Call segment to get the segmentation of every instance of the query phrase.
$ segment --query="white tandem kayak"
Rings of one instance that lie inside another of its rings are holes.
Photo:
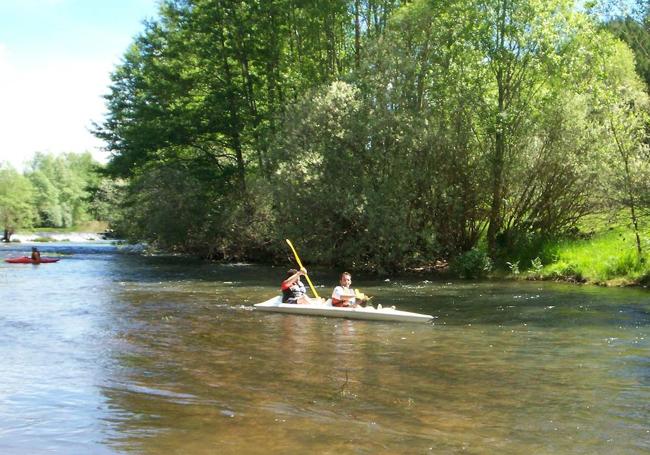
[[[354,319],[384,321],[419,322],[428,322],[432,321],[434,317],[430,315],[398,310],[391,308],[356,307],[352,308],[346,307],[336,307],[331,305],[331,299],[324,304],[294,304],[282,303],[282,296],[277,296],[264,302],[253,305],[255,309],[262,311],[314,316],[321,316]]]

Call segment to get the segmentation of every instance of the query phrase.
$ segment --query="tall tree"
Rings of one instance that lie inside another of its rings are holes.
[[[97,185],[100,178],[96,172],[99,166],[90,153],[86,152],[81,154],[69,153],[56,156],[51,154],[36,153],[26,173],[36,191],[35,200],[40,226],[55,227],[69,227],[89,220],[89,188]]]
[[[510,163],[516,163],[522,144],[517,142],[525,135],[525,129],[529,126],[527,121],[547,94],[544,88],[548,82],[560,68],[559,62],[568,46],[562,44],[570,42],[577,31],[576,24],[571,21],[572,12],[571,3],[563,0],[543,1],[486,0],[478,2],[481,18],[479,50],[487,59],[494,89],[494,98],[486,99],[490,113],[487,117],[489,124],[487,128],[491,136],[492,147],[491,156],[491,196],[487,239],[489,251],[494,255],[497,245],[497,237],[504,227],[505,203],[508,198],[508,180],[511,169]]]
[[[644,80],[647,86],[650,87],[650,3],[646,0],[601,0],[591,4],[590,10],[597,20],[601,21],[604,27],[617,37],[624,41],[631,48],[634,53],[637,72]]]
[[[379,47],[368,74],[376,85],[372,93],[383,90],[388,96],[376,95],[378,109],[388,105],[388,115],[412,116],[427,120],[427,137],[417,155],[417,194],[423,195],[424,207],[442,242],[450,252],[472,248],[487,221],[487,237],[492,253],[496,251],[498,238],[503,240],[519,232],[559,232],[585,211],[589,173],[581,173],[580,160],[568,161],[572,166],[565,166],[567,156],[583,154],[589,142],[587,124],[567,121],[570,115],[584,116],[588,107],[581,103],[582,113],[563,108],[566,99],[578,96],[583,87],[579,82],[589,65],[588,51],[597,41],[583,38],[594,31],[585,17],[573,12],[567,2],[503,1],[447,2],[417,1],[401,9],[393,21],[394,28]]]
[[[107,99],[109,114],[105,122],[96,127],[96,134],[106,141],[113,155],[108,169],[114,176],[132,179],[131,191],[137,191],[138,182],[148,181],[145,172],[162,177],[174,175],[165,170],[175,167],[182,170],[189,180],[196,181],[200,192],[207,198],[216,192],[250,211],[257,210],[249,202],[256,197],[250,187],[259,188],[258,175],[269,177],[273,170],[268,165],[267,151],[270,139],[278,130],[278,120],[288,103],[297,99],[305,90],[347,74],[354,64],[354,22],[349,2],[342,0],[327,2],[288,0],[272,0],[260,2],[213,0],[168,0],[161,3],[159,20],[149,23],[125,55],[123,64],[113,73],[113,83]],[[201,215],[193,221],[211,226],[216,237],[221,230]],[[398,4],[395,0],[361,2],[363,5]],[[203,214],[226,209],[215,202]],[[155,186],[145,193],[156,201]],[[177,202],[197,195],[179,194]],[[216,216],[225,223],[230,222],[228,216]]]
[[[15,230],[20,228],[31,227],[35,217],[35,213],[32,199],[34,195],[34,190],[28,179],[27,179],[6,163],[0,163],[0,224],[3,229],[2,241],[9,242]]]
[[[349,264],[355,262],[386,269],[416,266],[438,255],[451,256],[473,248],[486,230],[494,252],[533,236],[562,234],[593,207],[592,195],[598,186],[600,153],[611,153],[610,139],[602,133],[605,121],[593,112],[593,103],[629,83],[632,74],[617,79],[615,66],[592,71],[602,56],[617,52],[613,41],[584,15],[574,12],[568,2],[516,1],[438,2],[422,0],[405,5],[393,16],[384,35],[368,51],[368,57],[348,87],[335,82],[326,89],[308,94],[294,107],[278,144],[280,215],[294,231],[307,238],[323,260]],[[333,229],[314,225],[301,213],[317,213],[337,218]],[[631,62],[621,62],[628,71]],[[312,201],[322,203],[319,211]]]
[[[620,43],[613,43],[608,53],[603,53],[600,57],[600,67],[611,76],[603,81],[602,94],[594,103],[594,115],[601,117],[604,125],[603,132],[608,139],[609,147],[601,157],[604,190],[601,192],[609,207],[615,211],[622,209],[628,210],[630,225],[635,237],[638,257],[643,255],[641,222],[648,207],[645,202],[650,176],[650,163],[647,140],[648,118],[648,95],[643,84],[633,72],[633,55],[628,47]]]

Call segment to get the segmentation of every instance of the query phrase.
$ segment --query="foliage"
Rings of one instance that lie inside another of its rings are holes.
[[[89,187],[98,185],[100,178],[97,173],[98,165],[93,159],[90,152],[81,154],[70,153],[59,155],[36,153],[30,164],[29,169],[26,174],[35,189],[35,202],[38,215],[37,225],[45,227],[68,227],[91,220],[89,201]]]
[[[34,189],[29,180],[24,177],[8,164],[0,163],[0,228],[4,229],[3,239],[8,242],[11,236],[17,229],[31,226],[34,220],[35,215],[32,200],[34,196]]]
[[[544,246],[574,230],[582,217],[605,206],[630,208],[637,233],[643,229],[643,210],[648,207],[645,99],[630,51],[591,16],[579,12],[569,0],[457,0],[447,1],[336,0],[331,2],[171,0],[161,2],[160,15],[138,36],[113,74],[106,121],[96,127],[96,135],[106,140],[113,157],[107,171],[124,180],[125,211],[117,222],[133,239],[144,239],[167,248],[226,259],[278,257],[282,237],[300,238],[305,256],[316,262],[382,271],[407,269],[473,251],[481,240],[497,263],[527,263],[537,256],[545,265],[552,261]]]
[[[583,282],[585,279],[581,267],[577,264],[570,262],[559,261],[547,268],[547,275],[554,279],[558,279],[568,281],[579,282]]]
[[[279,228],[288,235],[308,239],[313,256],[322,261],[342,266],[389,270],[418,265],[425,257],[435,254],[438,246],[426,219],[417,215],[418,196],[410,179],[409,156],[392,155],[387,149],[391,147],[388,135],[396,141],[409,139],[410,135],[396,124],[384,123],[378,132],[371,108],[363,100],[358,89],[349,84],[336,82],[320,91],[309,94],[288,112],[283,131],[274,150],[278,166],[274,182],[280,218],[290,222]],[[328,223],[314,223],[302,214],[316,215],[318,219],[328,219]]]
[[[451,272],[462,278],[470,279],[483,277],[492,270],[492,262],[488,255],[483,251],[477,249],[473,249],[463,253],[455,258],[450,265]]]
[[[647,114],[649,105],[648,98],[643,85],[635,76],[632,67],[633,58],[628,48],[620,44],[614,44],[610,47],[611,53],[602,56],[602,65],[611,76],[606,82],[598,99],[593,101],[594,115],[600,117],[604,126],[603,132],[610,140],[606,142],[605,152],[599,156],[601,189],[602,204],[614,212],[623,208],[627,209],[636,240],[637,252],[640,257],[643,253],[640,226],[643,222],[644,199],[650,177],[650,156],[646,142]]]
[[[508,267],[511,273],[516,276],[520,274],[519,260],[514,262],[506,262],[506,264]]]
[[[544,267],[542,261],[539,257],[537,257],[533,259],[532,258],[531,263],[530,276],[535,277],[539,277],[541,274],[543,267]]]
[[[161,2],[160,19],[150,22],[125,55],[124,61],[112,75],[113,84],[107,99],[109,114],[105,122],[96,126],[95,134],[106,141],[113,157],[107,170],[114,176],[131,179],[126,191],[135,216],[139,204],[148,215],[123,217],[122,226],[135,236],[181,250],[194,249],[203,241],[203,250],[220,257],[241,257],[242,251],[259,251],[269,241],[261,236],[254,246],[245,248],[229,234],[230,242],[222,242],[224,234],[259,225],[242,223],[252,211],[254,220],[268,220],[267,206],[268,184],[273,167],[269,163],[269,142],[278,130],[278,120],[286,106],[312,87],[329,82],[359,63],[366,40],[381,33],[388,13],[399,4],[396,0],[366,1],[347,2],[340,0],[322,3],[275,0],[260,2],[194,0]],[[157,220],[175,217],[178,209],[187,210],[194,216],[165,229]],[[171,200],[159,204],[159,194],[165,186],[176,192]],[[196,204],[205,201],[206,220]],[[270,232],[275,227],[270,223],[258,232]],[[179,177],[195,185],[190,187],[178,182]]]
[[[309,211],[314,200],[327,206],[326,217],[338,212],[345,215],[334,232],[312,227],[308,219],[291,221],[297,233],[309,232],[321,240],[311,242],[326,260],[338,259],[348,264],[359,257],[383,268],[404,267],[421,253],[423,257],[450,256],[473,248],[487,225],[488,244],[503,251],[518,249],[522,238],[544,239],[568,231],[591,209],[600,169],[595,165],[608,150],[604,121],[592,108],[594,102],[636,82],[631,61],[622,60],[593,73],[593,62],[619,51],[615,43],[600,34],[584,16],[571,12],[563,2],[488,2],[483,9],[466,2],[437,3],[421,0],[402,7],[391,20],[383,37],[368,51],[368,57],[348,91],[355,96],[333,100],[342,86],[336,83],[326,89],[309,93],[286,118],[278,148],[288,152],[275,158],[286,163],[281,179],[284,184],[281,194],[301,194],[302,200],[291,201],[296,212]],[[311,175],[303,178],[293,162],[309,161]],[[467,20],[466,28],[458,28],[458,17]],[[332,187],[332,182],[350,181],[344,186]],[[499,29],[501,19],[510,24]]]
[[[275,224],[269,209],[270,203],[264,195],[269,193],[268,188],[258,188],[255,181],[251,182],[249,193],[240,195],[247,198],[249,204],[239,207],[239,199],[228,197],[231,193],[213,184],[211,193],[204,190],[212,178],[205,170],[176,164],[172,166],[155,166],[130,179],[120,216],[114,220],[113,227],[118,233],[131,240],[143,240],[164,249],[181,251],[212,258],[231,259],[246,257],[264,257],[265,251],[262,247],[268,243],[269,229]]]
[[[89,153],[78,154],[70,153],[56,156],[51,154],[36,153],[27,170],[22,175],[7,165],[0,165],[1,184],[0,195],[0,210],[3,226],[7,233],[11,234],[17,229],[29,229],[34,225],[44,228],[70,228],[96,219],[109,220],[116,211],[114,204],[115,200],[101,202],[93,188],[107,188],[114,184],[99,174],[100,166]],[[97,208],[103,203],[102,210]]]
[[[121,212],[120,207],[125,197],[127,182],[122,179],[114,179],[101,176],[99,181],[88,185],[86,188],[89,197],[85,200],[88,202],[88,213],[91,219],[105,221],[114,229],[118,226],[123,215]]]
[[[625,42],[634,52],[636,71],[650,87],[650,30],[648,29],[649,9],[650,4],[644,0],[602,0],[593,7],[593,13],[605,19],[602,26],[615,36]]]
[[[266,152],[270,136],[275,130],[275,115],[309,88],[330,81],[350,68],[354,59],[349,38],[355,23],[365,14],[365,34],[377,33],[384,21],[382,17],[398,3],[393,0],[383,0],[380,8],[372,8],[373,1],[355,2],[355,9],[348,9],[347,2],[339,0],[323,3],[295,2],[288,0],[272,0],[261,2],[195,0],[186,2],[166,1],[161,3],[159,20],[149,23],[125,55],[124,62],[112,75],[113,83],[107,99],[109,114],[107,120],[96,128],[96,134],[107,141],[109,150],[115,154],[108,169],[115,175],[128,177],[142,166],[153,162],[179,158],[203,163],[238,181],[239,188],[244,188],[247,168],[256,166],[267,173]]]

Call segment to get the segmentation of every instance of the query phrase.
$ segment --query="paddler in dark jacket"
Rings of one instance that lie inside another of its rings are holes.
[[[34,263],[40,263],[41,259],[40,251],[39,251],[37,247],[32,247],[32,249],[31,258]]]
[[[311,299],[306,294],[306,289],[299,277],[308,273],[304,267],[299,270],[293,269],[288,270],[286,279],[281,283],[282,297],[282,303],[301,304],[324,303],[323,299]]]

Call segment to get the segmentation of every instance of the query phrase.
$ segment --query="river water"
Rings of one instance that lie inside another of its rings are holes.
[[[277,453],[370,454],[427,453],[646,454],[650,452],[650,291],[639,289],[609,289],[537,282],[444,282],[410,278],[382,280],[353,277],[355,285],[383,305],[436,315],[435,324],[367,322],[255,312],[251,305],[276,295],[285,268],[247,265],[216,265],[178,257],[149,257],[121,253],[109,244],[59,244],[42,244],[43,255],[55,254],[63,258],[56,264],[0,266],[0,454],[128,454],[258,454]],[[311,271],[321,294],[328,294],[338,279],[332,271]],[[29,244],[1,245],[0,259],[28,253]]]

